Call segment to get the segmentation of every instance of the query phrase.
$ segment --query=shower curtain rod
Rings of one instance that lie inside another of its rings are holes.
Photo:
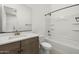
[[[51,13],[52,13],[65,9],[72,7],[78,6],[79,4],[74,4],[76,5],[73,5],[62,8],[56,10],[48,13],[46,14],[45,15],[45,16],[50,15],[51,17]]]

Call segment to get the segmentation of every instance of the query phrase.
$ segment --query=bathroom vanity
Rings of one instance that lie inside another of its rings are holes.
[[[14,37],[16,38],[12,37],[14,38],[10,37],[8,38],[10,39],[5,39],[8,41],[4,41],[4,39],[1,41],[0,39],[0,53],[3,54],[21,54],[19,53],[24,54],[38,54],[39,52],[39,37],[38,36],[33,34],[34,35],[29,34],[27,35],[25,36],[27,37],[23,36],[25,37],[21,36],[16,37],[18,36]]]
[[[1,4],[0,7],[0,14],[1,12],[0,17],[0,33],[3,33],[1,34],[0,35],[0,53],[8,54],[11,53],[9,54],[14,53],[29,53],[27,54],[35,53],[39,53],[39,38],[37,34],[30,32],[27,31],[32,31],[31,14],[32,9],[29,7],[25,5],[22,5],[18,4],[20,5],[8,4]]]

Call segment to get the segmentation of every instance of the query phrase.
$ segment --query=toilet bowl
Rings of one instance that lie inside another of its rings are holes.
[[[46,54],[50,54],[50,53],[52,46],[50,43],[46,42],[41,42],[43,43],[40,43],[42,48],[43,48]]]
[[[50,54],[50,53],[52,46],[50,43],[46,42],[46,38],[43,36],[38,37],[40,38],[40,43],[41,47],[39,47],[43,49],[41,50],[43,50],[45,54]]]

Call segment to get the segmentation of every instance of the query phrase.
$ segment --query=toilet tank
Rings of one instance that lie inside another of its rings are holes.
[[[49,36],[47,37],[43,35],[40,35],[39,37],[39,41],[42,42],[48,42],[49,38]]]

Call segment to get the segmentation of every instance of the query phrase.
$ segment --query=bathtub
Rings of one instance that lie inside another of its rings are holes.
[[[50,38],[46,38],[47,41],[52,44],[52,46],[51,53],[54,54],[79,54],[79,43],[71,40],[63,39],[64,40],[60,39],[56,39]]]

